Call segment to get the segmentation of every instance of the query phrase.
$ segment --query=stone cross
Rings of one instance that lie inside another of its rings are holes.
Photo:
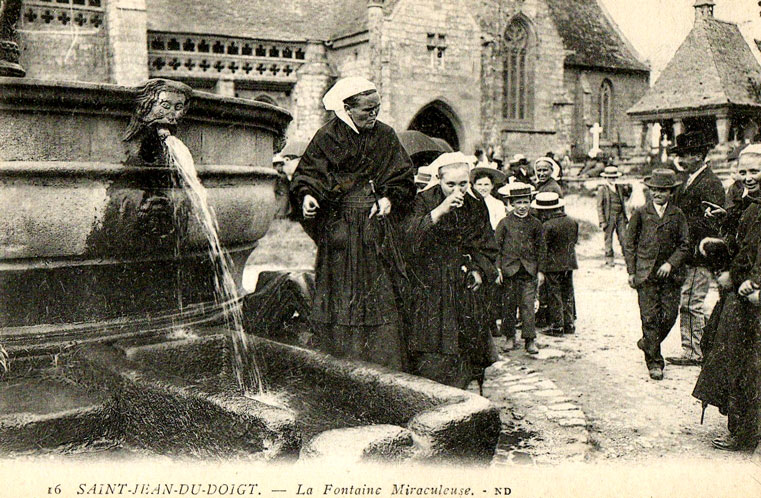
[[[665,134],[664,134],[660,144],[662,146],[661,161],[661,162],[666,163],[668,156],[668,146],[672,143]]]
[[[589,130],[592,135],[592,148],[589,152],[590,157],[594,157],[601,151],[600,146],[600,137],[603,129],[597,121],[591,129]]]

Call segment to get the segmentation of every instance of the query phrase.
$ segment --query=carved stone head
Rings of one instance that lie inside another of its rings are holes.
[[[151,79],[139,87],[135,100],[135,107],[123,139],[126,144],[127,164],[158,165],[166,165],[167,161],[165,157],[166,153],[162,138],[175,133],[177,125],[188,110],[192,94],[192,89],[183,83],[164,79]]]
[[[192,94],[192,89],[183,83],[164,79],[150,79],[139,88],[135,101],[136,105],[127,130],[124,137],[125,141],[129,140],[146,128],[151,128],[155,130],[166,129],[174,134],[177,124],[185,114],[189,106]]]

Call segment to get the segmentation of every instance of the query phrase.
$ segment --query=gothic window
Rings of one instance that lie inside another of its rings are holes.
[[[530,100],[531,68],[529,64],[530,40],[530,33],[523,22],[515,20],[508,27],[504,35],[506,50],[504,92],[504,115],[507,119],[519,121],[530,121]]]
[[[601,138],[610,140],[614,138],[613,103],[613,87],[611,82],[607,78],[601,83],[599,98],[599,123],[602,128]]]

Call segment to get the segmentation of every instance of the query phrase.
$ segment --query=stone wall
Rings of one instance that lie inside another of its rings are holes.
[[[328,64],[325,44],[317,41],[310,41],[307,46],[305,60],[306,61],[298,71],[298,81],[294,87],[292,96],[293,104],[290,110],[294,118],[287,132],[288,139],[304,140],[309,141],[317,130],[325,123],[328,118],[322,103],[322,98],[334,80],[334,76]]]
[[[372,80],[368,41],[366,35],[363,37],[356,37],[356,41],[352,39],[345,44],[340,44],[336,43],[332,49],[328,52],[328,60],[331,66],[338,77],[357,76],[362,76]]]
[[[382,42],[382,59],[389,88],[383,88],[384,100],[381,119],[394,127],[398,131],[405,130],[418,112],[426,106],[433,103],[456,117],[454,124],[457,131],[461,150],[470,154],[476,142],[480,141],[481,67],[477,55],[480,49],[480,29],[470,14],[471,4],[464,0],[442,2],[434,0],[400,0],[391,14],[383,23]],[[429,34],[434,34],[433,45],[444,46],[442,57],[438,58],[438,48],[429,49]]]
[[[482,82],[483,94],[488,97],[482,101],[483,139],[486,143],[502,145],[506,157],[519,152],[530,157],[536,157],[549,150],[562,151],[568,142],[568,131],[558,126],[568,120],[567,100],[563,85],[563,64],[565,53],[562,41],[551,18],[546,4],[540,0],[526,0],[521,2],[510,0],[481,1],[478,19],[483,29],[486,43],[482,56],[484,75]],[[510,122],[503,114],[506,52],[503,42],[505,30],[514,19],[521,19],[527,27],[530,34],[528,61],[531,68],[529,86],[532,90],[529,119],[523,122]]]
[[[19,46],[21,50],[20,64],[26,69],[26,77],[30,78],[52,80],[75,80],[89,82],[106,83],[110,81],[110,65],[105,10],[101,1],[89,1],[86,7],[51,4],[47,5],[36,2],[24,2],[21,19],[18,24],[19,28]]]
[[[585,153],[591,148],[592,138],[589,127],[600,120],[599,114],[601,85],[605,79],[611,81],[613,92],[613,130],[608,140],[601,139],[601,148],[606,149],[612,148],[614,143],[619,141],[626,144],[622,154],[632,148],[637,148],[641,140],[641,127],[626,114],[626,110],[636,103],[644,94],[648,90],[650,76],[646,73],[624,72],[614,72],[602,70],[575,68],[566,68],[566,84],[570,94],[576,93],[576,109],[572,130],[570,134],[572,141],[581,153]],[[588,92],[582,101],[581,77],[585,80],[584,87]]]
[[[110,78],[112,83],[130,86],[137,85],[148,78],[147,25],[146,0],[109,0],[106,5],[109,44]]]

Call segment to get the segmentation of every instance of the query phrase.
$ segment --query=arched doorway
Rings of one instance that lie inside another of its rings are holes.
[[[456,125],[457,119],[453,111],[446,104],[437,101],[426,106],[418,112],[408,127],[409,130],[414,130],[419,131],[433,137],[437,137],[447,141],[454,150],[460,150],[460,139]]]

